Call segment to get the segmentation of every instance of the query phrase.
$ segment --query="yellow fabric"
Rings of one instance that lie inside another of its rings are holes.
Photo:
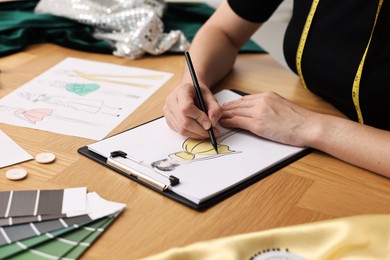
[[[311,259],[320,260],[324,259],[383,260],[390,259],[390,215],[386,214],[380,215],[362,215],[304,224],[233,236],[207,241],[195,243],[181,248],[173,248],[159,254],[145,258],[145,260],[183,260],[238,260],[249,259],[257,253],[267,249],[274,249],[278,248],[282,251],[287,249],[291,254],[303,257],[305,259]],[[295,258],[271,258],[274,259],[297,259]]]

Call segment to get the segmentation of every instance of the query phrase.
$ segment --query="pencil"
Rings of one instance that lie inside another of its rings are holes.
[[[202,111],[207,115],[209,115],[208,114],[204,101],[200,86],[199,85],[194,68],[191,59],[189,52],[186,51],[185,54],[186,61],[191,75],[196,92],[199,104]],[[218,154],[218,145],[213,131],[212,126],[208,129],[208,135],[209,133],[210,140],[217,154]]]

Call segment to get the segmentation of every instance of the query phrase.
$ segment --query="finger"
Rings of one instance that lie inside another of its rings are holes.
[[[245,117],[235,116],[236,117],[228,118],[223,118],[220,120],[220,124],[224,127],[228,128],[232,128],[243,129],[262,137],[269,138],[269,132],[267,135],[267,127],[264,123],[266,122],[260,120],[256,120],[254,123],[254,119],[249,117]]]
[[[180,135],[193,138],[200,138],[206,135],[206,131],[201,127],[197,121],[192,118],[182,114],[182,113],[173,112],[172,110],[168,110],[166,114],[166,120],[168,124],[171,128],[172,129],[179,133]]]
[[[194,101],[195,92],[192,84],[183,84],[174,90],[168,97],[165,105],[164,106],[164,115],[166,116],[166,120],[168,124],[171,128],[179,133],[184,136],[193,137],[193,138],[207,136],[207,132],[202,127],[198,121],[196,120],[205,121],[207,125],[205,126],[209,129],[210,122],[206,115],[202,115],[202,111],[201,111],[195,106]]]
[[[175,117],[175,125],[176,131],[180,133],[181,135],[196,138],[207,137],[207,130],[210,128],[211,124],[206,114],[197,108],[192,100],[185,98],[177,100],[179,109],[179,111],[170,111]]]
[[[253,118],[253,112],[254,114],[253,107],[251,106],[246,107],[242,107],[232,106],[231,108],[227,108],[224,106],[223,105],[223,110],[222,119],[237,117],[242,117]]]
[[[223,110],[221,106],[213,95],[208,95],[205,99],[206,106],[208,110],[208,116],[212,126],[216,126],[223,113]]]
[[[181,114],[177,114],[170,112],[172,111],[167,111],[166,116],[166,120],[169,127],[180,134],[181,135],[187,137],[199,139],[205,138],[207,136],[207,132],[194,120],[189,118],[184,118],[179,115]]]
[[[182,100],[178,100],[179,104],[180,111],[178,112],[183,116],[181,119],[181,124],[186,125],[185,129],[192,130],[191,128],[199,126],[205,130],[208,130],[211,126],[211,122],[208,116],[201,110],[195,105],[194,100],[190,100],[187,98]],[[187,119],[191,119],[196,120],[197,124],[192,123],[191,120]],[[192,131],[196,131],[195,128]]]
[[[243,97],[233,100],[223,103],[223,105],[221,106],[228,108],[232,108],[242,106],[242,104],[247,102],[249,96],[243,96]]]
[[[237,128],[246,130],[250,131],[251,127],[253,124],[253,120],[250,119],[252,118],[236,116],[235,117],[231,117],[221,118],[220,123],[223,127],[230,128]]]

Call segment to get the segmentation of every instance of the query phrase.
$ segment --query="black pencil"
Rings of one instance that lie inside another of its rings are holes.
[[[196,92],[200,107],[202,111],[208,115],[208,114],[204,101],[200,86],[199,85],[196,75],[190,56],[189,52],[185,51],[185,56],[187,63],[193,82]],[[218,145],[213,131],[212,126],[208,129],[209,136],[212,144],[217,154],[218,154]]]

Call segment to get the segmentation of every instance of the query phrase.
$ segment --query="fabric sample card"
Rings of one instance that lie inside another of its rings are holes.
[[[37,191],[19,191],[15,192],[11,192],[12,197],[12,200],[8,214],[10,216],[27,216],[34,215],[34,211],[36,203],[36,201],[38,193]]]
[[[82,187],[78,188],[73,188],[54,190],[33,190],[11,191],[0,192],[0,218],[43,215],[64,214],[70,216],[86,214],[87,207],[86,196],[87,192],[86,187]]]
[[[0,192],[0,259],[57,259],[61,258],[74,259],[79,258],[113,221],[126,205],[122,203],[113,202],[104,199],[95,192],[86,193],[86,187],[72,188],[60,190],[33,190]]]
[[[88,222],[81,226],[76,225],[54,231],[38,236],[22,240],[12,244],[6,245],[0,247],[0,259],[20,257],[29,256],[27,259],[35,259],[38,257],[36,254],[40,249],[49,246],[53,247],[56,245],[51,243],[52,240],[56,240],[65,243],[70,244],[67,251],[63,253],[62,257],[66,257],[68,259],[76,259],[82,255],[88,248],[104,231],[115,219],[119,213],[97,220]],[[32,252],[36,252],[34,257],[31,256]],[[29,249],[34,249],[30,252],[25,250]],[[24,252],[23,255],[19,253]]]
[[[105,217],[87,225],[76,229],[60,236],[23,251],[20,253],[11,257],[14,259],[57,259],[61,258],[72,259],[76,259],[96,240],[98,236],[102,234],[106,227],[111,224],[115,217]]]
[[[66,215],[62,214],[54,214],[52,215],[48,215],[28,216],[14,217],[4,218],[0,218],[0,227],[3,226],[7,226],[19,224],[34,222],[39,222],[47,220],[63,218],[66,218]]]

